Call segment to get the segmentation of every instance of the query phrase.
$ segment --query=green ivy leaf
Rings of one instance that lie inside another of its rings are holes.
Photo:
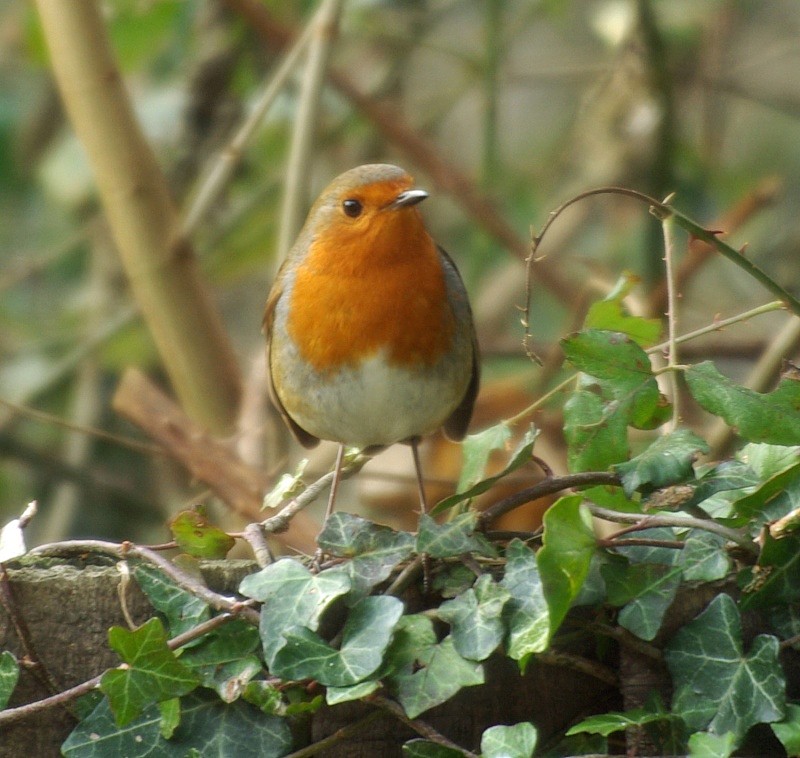
[[[328,705],[335,705],[340,703],[363,699],[377,691],[381,686],[381,682],[375,678],[369,680],[345,687],[338,687],[328,686],[326,689],[326,701]]]
[[[429,648],[435,645],[437,641],[437,636],[431,619],[421,614],[402,615],[395,628],[394,634],[386,655],[386,667],[389,673],[394,673],[413,668],[418,651]]]
[[[584,328],[621,333],[625,334],[641,347],[648,347],[655,344],[659,340],[661,333],[661,323],[659,319],[648,319],[629,315],[623,309],[621,301],[615,297],[614,299],[607,299],[593,303],[590,307],[584,323]]]
[[[771,729],[783,746],[788,756],[795,756],[800,755],[800,705],[794,704],[787,704],[785,717],[782,721],[771,724]]]
[[[731,559],[725,547],[725,540],[722,536],[698,529],[691,531],[686,539],[684,547],[680,554],[679,563],[683,572],[683,578],[688,581],[710,582],[719,580],[725,577],[731,569]]]
[[[19,666],[15,657],[11,652],[7,650],[0,652],[0,710],[5,708],[16,686],[19,676]]]
[[[464,445],[480,446],[480,453],[470,450],[471,458],[468,469],[466,449],[464,453],[465,463],[455,494],[440,501],[431,511],[431,515],[436,515],[464,501],[469,500],[489,490],[500,480],[530,461],[533,448],[540,431],[534,428],[528,430],[512,454],[506,466],[498,473],[487,478],[483,478],[489,455],[493,450],[498,449],[497,445],[500,441],[499,436],[493,433],[498,427],[493,427],[485,432],[468,437]],[[502,446],[505,447],[510,431],[502,436]],[[497,425],[506,429],[505,424]],[[484,437],[489,432],[493,432],[490,436]],[[481,438],[477,442],[474,438]]]
[[[102,700],[90,715],[79,723],[62,746],[62,755],[68,758],[84,758],[88,756],[124,756],[128,758],[184,758],[191,754],[206,756],[235,756],[239,758],[280,758],[292,750],[292,737],[286,720],[264,714],[256,708],[241,701],[231,704],[224,704],[214,695],[197,692],[181,700],[181,721],[170,739],[164,739],[160,733],[162,720],[159,708],[155,705],[148,707],[139,718],[123,727],[117,726],[106,699]]]
[[[328,520],[318,538],[318,545],[329,555],[350,558],[344,565],[350,577],[353,592],[366,595],[373,587],[388,578],[395,567],[412,554],[415,541],[413,536],[406,532],[399,532],[387,526],[379,525],[358,516],[342,512],[334,512]]]
[[[597,734],[605,736],[634,727],[640,727],[670,719],[677,718],[668,713],[648,708],[638,708],[623,712],[612,712],[590,716],[573,726],[566,732],[567,736],[583,733]]]
[[[681,581],[682,568],[663,564],[649,563],[636,563],[625,565],[608,563],[602,567],[601,572],[606,584],[609,602],[613,605],[624,606],[620,612],[617,623],[643,640],[652,641],[659,631],[664,614],[674,599]]]
[[[735,383],[720,373],[711,361],[706,361],[688,368],[684,374],[689,390],[697,402],[707,411],[722,418],[728,425],[737,429],[741,437],[752,442],[763,442],[781,445],[800,445],[800,382],[785,377],[774,391],[764,394],[753,391]]]
[[[270,683],[264,680],[251,680],[245,686],[242,692],[241,696],[243,700],[258,708],[264,713],[270,715],[285,715],[286,706],[282,692]]]
[[[135,578],[155,609],[166,617],[171,635],[176,636],[188,631],[203,622],[211,618],[211,610],[207,604],[194,595],[179,587],[162,572],[154,567],[146,564],[137,564],[134,570]]]
[[[456,516],[452,519],[442,524],[437,524],[428,514],[422,514],[419,521],[419,530],[416,543],[416,549],[418,553],[425,553],[434,558],[446,558],[473,552],[492,557],[496,556],[496,550],[483,536],[474,532],[478,516],[476,512],[470,511]]]
[[[348,593],[352,584],[346,570],[339,568],[330,569],[314,575],[295,559],[287,558],[275,562],[258,572],[245,577],[240,585],[240,593],[264,603],[261,612],[259,629],[266,661],[271,669],[276,654],[286,643],[284,632],[295,627],[305,627],[311,630],[317,630],[321,616],[327,607],[337,598]]]
[[[153,618],[132,632],[122,627],[112,627],[108,634],[110,645],[128,666],[107,671],[102,678],[100,688],[107,697],[116,716],[119,726],[124,726],[137,717],[147,705],[190,693],[199,683],[198,677],[178,660],[167,645],[167,635],[159,619]]]
[[[180,659],[183,664],[193,669],[200,676],[204,686],[215,689],[223,702],[232,702],[240,696],[249,682],[263,670],[260,659],[254,654],[260,643],[258,631],[250,625],[240,620],[235,619],[224,626],[203,637],[200,644],[185,651]]]
[[[692,474],[692,464],[699,453],[707,453],[710,449],[706,442],[689,430],[681,429],[655,439],[647,449],[627,462],[615,464],[612,468],[621,476],[625,494],[630,498],[640,488],[656,489],[684,481]]]
[[[500,725],[491,727],[484,731],[481,740],[481,750],[482,758],[532,758],[535,749],[537,740],[537,732],[532,723],[522,722],[511,726],[504,726]]]
[[[403,612],[403,604],[399,599],[389,596],[368,596],[360,600],[351,608],[343,629],[341,649],[337,650],[324,641],[315,633],[304,627],[298,627],[285,631],[286,644],[278,650],[269,668],[272,673],[287,679],[313,679],[324,685],[339,687],[351,686],[362,681],[379,668],[396,624]]]
[[[170,698],[172,699],[162,701],[157,704],[161,715],[160,734],[164,739],[170,739],[180,723],[181,711],[180,702],[180,698]]]
[[[739,740],[754,724],[775,722],[783,718],[785,703],[785,678],[778,660],[779,646],[777,638],[767,635],[756,636],[747,655],[743,650],[741,620],[735,603],[729,595],[722,594],[717,596],[701,614],[675,634],[665,650],[665,658],[675,686],[672,708],[674,712],[682,717],[691,731],[709,731],[718,735],[731,731]]]
[[[463,758],[467,754],[463,751],[423,739],[413,739],[403,745],[403,755],[407,758]]]
[[[733,753],[736,747],[736,736],[730,732],[720,735],[713,734],[706,732],[698,732],[691,735],[688,741],[689,753],[689,758],[729,758]]]
[[[550,615],[550,636],[554,634],[560,625],[573,601],[577,596],[588,573],[592,557],[596,549],[596,542],[590,514],[579,494],[560,498],[544,515],[543,547],[537,553],[537,562]]]
[[[501,617],[502,608],[510,597],[509,591],[503,586],[494,582],[488,573],[479,577],[474,586],[456,598],[441,604],[437,612],[438,617],[451,625],[451,632],[456,650],[464,658],[479,661],[486,660],[502,641],[505,630]]]
[[[609,411],[610,401],[606,401],[593,391],[586,389],[578,389],[569,397],[564,406],[564,433],[568,446],[568,464],[570,472],[593,471],[606,471],[613,464],[626,460],[628,455],[627,419],[623,413]]]
[[[749,521],[755,522],[756,530],[766,519],[766,514],[775,511],[775,501],[783,499],[789,494],[793,500],[800,495],[800,463],[795,463],[789,467],[771,475],[768,479],[762,481],[754,491],[734,501],[733,506],[736,513]],[[786,506],[777,510],[787,511],[792,507],[791,503]]]
[[[757,566],[745,569],[742,573],[741,583],[746,583],[741,604],[742,610],[751,610],[765,608],[771,606],[791,604],[800,598],[800,535],[793,533],[777,540],[766,532]]]
[[[737,453],[735,458],[750,467],[755,473],[758,481],[762,481],[790,468],[800,460],[800,447],[796,447],[761,443],[747,443]]]
[[[761,479],[750,466],[740,460],[727,460],[719,463],[704,473],[692,484],[693,492],[691,498],[681,505],[683,509],[696,505],[702,505],[705,501],[722,492],[734,493],[738,490],[742,490],[758,485]]]
[[[509,657],[520,662],[521,668],[524,670],[531,655],[546,650],[550,637],[550,616],[535,553],[520,540],[514,538],[506,549],[506,564],[505,573],[501,583],[507,590],[511,597],[504,610],[508,631],[507,649]]]
[[[394,672],[389,679],[398,699],[410,718],[414,718],[431,708],[448,700],[464,687],[478,685],[484,683],[484,672],[481,664],[467,660],[460,656],[456,650],[451,636],[447,636],[442,642],[417,649],[413,663],[402,670]]]
[[[181,550],[197,558],[210,559],[223,559],[235,544],[235,539],[219,528],[209,522],[203,513],[193,509],[188,509],[178,513],[169,523],[170,531]]]
[[[456,489],[458,493],[474,486],[483,479],[490,456],[493,452],[506,450],[512,435],[511,429],[504,421],[477,433],[467,435],[462,443],[462,468]]]

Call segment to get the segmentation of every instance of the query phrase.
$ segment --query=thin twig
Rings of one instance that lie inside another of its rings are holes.
[[[389,698],[379,695],[371,695],[367,700],[390,714],[426,739],[439,745],[460,751],[467,758],[479,758],[475,754],[454,743],[425,722],[408,717],[401,706]]]
[[[17,707],[0,711],[0,726],[7,726],[45,711],[57,706],[65,705],[99,688],[104,672],[86,681],[52,696]],[[236,618],[236,614],[228,613],[222,613],[167,641],[167,645],[172,651],[212,631]]]
[[[295,514],[312,504],[319,495],[331,486],[335,473],[331,471],[321,477],[283,507],[279,513],[261,522],[261,526],[266,533],[274,533],[284,531]],[[360,455],[344,466],[341,471],[341,479],[351,476],[361,469],[370,458],[364,455]]]
[[[314,743],[289,754],[284,758],[310,758],[317,755],[322,751],[350,739],[358,734],[371,722],[384,715],[380,709],[376,709],[364,717],[339,729],[330,735]]]
[[[742,533],[711,520],[701,519],[688,516],[675,516],[667,514],[649,515],[619,512],[589,503],[588,507],[592,514],[598,518],[617,523],[626,523],[636,525],[634,529],[626,530],[627,532],[660,527],[672,527],[682,529],[699,529],[719,535],[741,547],[751,554],[758,556],[760,552],[758,546],[748,537]]]
[[[590,676],[614,687],[619,686],[619,678],[613,669],[598,662],[573,654],[556,650],[552,648],[539,653],[536,658],[537,662],[545,663],[564,669],[570,669]]]
[[[231,613],[239,616],[255,626],[259,623],[259,614],[246,602],[213,591],[192,576],[152,549],[127,542],[121,544],[98,540],[76,540],[39,546],[30,551],[29,555],[50,556],[76,552],[98,552],[111,555],[121,560],[132,558],[139,558],[157,567],[180,587],[204,601],[214,609]]]
[[[276,256],[279,261],[284,259],[298,232],[304,215],[314,136],[318,125],[318,112],[330,54],[344,0],[323,0],[316,15],[309,26],[314,30],[309,47],[304,79],[301,87],[288,158]]]
[[[285,55],[277,70],[256,101],[255,105],[230,142],[218,156],[205,174],[182,221],[181,230],[182,237],[187,238],[191,237],[200,222],[213,205],[241,159],[245,149],[278,95],[285,85],[296,66],[310,39],[316,21],[312,19]]]
[[[482,528],[504,514],[525,504],[566,489],[596,485],[615,486],[620,486],[621,481],[617,474],[610,472],[581,472],[560,477],[548,478],[498,501],[486,508],[478,517],[478,528]]]

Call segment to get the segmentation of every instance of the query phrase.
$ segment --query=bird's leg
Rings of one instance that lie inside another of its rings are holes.
[[[344,444],[340,444],[338,449],[334,468],[334,472],[323,522],[323,529],[334,509],[335,501],[341,477],[345,448]],[[315,552],[314,561],[314,567],[319,571],[324,555],[322,550],[319,546]]]
[[[428,509],[424,486],[418,446],[420,439],[415,436],[410,442],[417,480],[420,503],[420,518],[427,513]],[[430,590],[430,563],[429,556],[424,553],[421,556],[423,572],[423,592],[426,596]]]

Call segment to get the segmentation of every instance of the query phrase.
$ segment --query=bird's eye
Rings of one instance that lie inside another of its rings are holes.
[[[361,202],[355,199],[347,199],[343,201],[342,206],[345,214],[351,218],[355,218],[359,216],[363,209]]]

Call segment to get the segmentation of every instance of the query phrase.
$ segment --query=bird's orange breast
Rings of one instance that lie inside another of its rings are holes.
[[[312,242],[305,257],[297,266],[291,292],[287,325],[288,332],[304,359],[318,371],[328,371],[354,364],[383,350],[387,361],[399,366],[432,365],[451,347],[455,325],[452,312],[447,302],[447,287],[437,247],[425,230],[416,208],[375,219],[367,234],[348,235],[347,230],[319,235]]]

